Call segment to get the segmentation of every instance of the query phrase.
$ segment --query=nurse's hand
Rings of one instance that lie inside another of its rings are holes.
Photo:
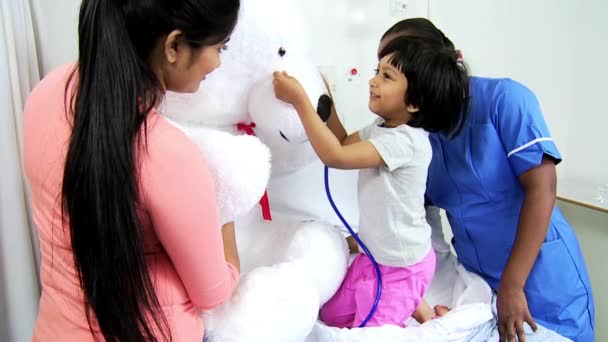
[[[537,331],[537,326],[530,313],[528,308],[527,301],[523,288],[512,287],[501,284],[498,291],[497,301],[498,321],[498,328],[501,342],[521,341],[525,341],[525,334],[523,324],[525,321],[529,324],[533,331]]]

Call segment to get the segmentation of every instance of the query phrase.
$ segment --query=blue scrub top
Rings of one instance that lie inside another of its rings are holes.
[[[429,169],[427,197],[434,205],[446,210],[454,236],[453,244],[460,260],[467,269],[481,275],[496,291],[514,241],[524,194],[518,176],[539,165],[544,155],[550,156],[559,164],[561,157],[545,123],[539,104],[534,94],[524,86],[510,79],[492,79],[472,77],[470,81],[471,102],[469,116],[461,133],[453,139],[437,134],[430,134],[433,156]],[[531,313],[540,324],[577,341],[593,341],[594,311],[593,297],[588,274],[576,236],[559,210],[554,208],[548,233],[525,286],[526,295]]]

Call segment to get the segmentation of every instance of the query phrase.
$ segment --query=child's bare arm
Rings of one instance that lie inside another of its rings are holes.
[[[330,167],[342,169],[361,169],[382,166],[384,162],[375,147],[370,143],[366,141],[356,142],[358,134],[346,140],[352,144],[344,145],[325,124],[317,114],[313,106],[299,82],[294,78],[288,75],[284,72],[274,72],[274,84],[275,96],[282,101],[292,104],[297,111],[312,145],[316,153],[323,163]]]
[[[308,100],[294,106],[298,113],[315,152],[325,165],[333,168],[344,169],[359,169],[383,166],[384,162],[375,147],[370,143],[366,141],[360,141],[358,132],[346,137],[341,143],[338,139],[317,115],[309,101]]]

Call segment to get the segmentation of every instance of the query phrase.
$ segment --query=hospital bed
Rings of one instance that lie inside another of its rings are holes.
[[[499,336],[496,324],[497,320],[496,307],[496,295],[485,281],[479,276],[466,270],[460,263],[446,242],[442,230],[439,215],[426,217],[433,228],[433,244],[437,257],[437,263],[435,276],[425,297],[431,306],[439,304],[446,305],[452,309],[445,316],[420,324],[411,317],[406,323],[406,328],[390,325],[380,327],[358,328],[353,329],[329,327],[320,321],[316,323],[311,334],[307,337],[306,342],[361,342],[365,341],[402,342],[447,341],[451,342],[464,341],[499,341]],[[572,341],[538,324],[538,330],[534,334],[528,326],[524,324],[526,331],[526,341],[531,342],[540,341],[557,342]]]

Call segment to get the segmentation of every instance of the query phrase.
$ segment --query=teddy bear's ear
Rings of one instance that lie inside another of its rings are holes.
[[[331,114],[331,110],[333,105],[333,101],[328,95],[324,94],[319,97],[317,108],[317,113],[323,121],[323,122],[327,122]]]

